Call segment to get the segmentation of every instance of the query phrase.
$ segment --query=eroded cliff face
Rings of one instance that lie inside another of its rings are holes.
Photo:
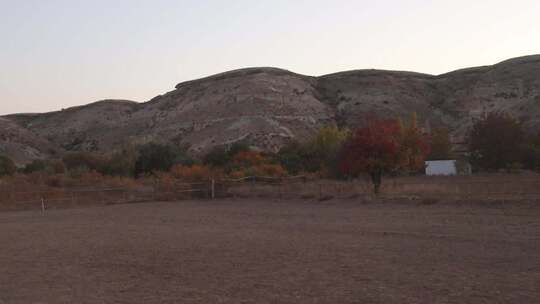
[[[30,131],[22,127],[10,120],[4,118],[0,118],[0,154],[4,154],[10,157],[15,163],[20,164],[25,163],[33,159],[40,159],[54,157],[61,154],[62,150],[52,143]]]
[[[318,77],[306,76],[275,68],[256,68],[237,70],[178,84],[174,90],[144,103],[110,100],[50,113],[9,115],[2,120],[20,129],[21,139],[11,135],[9,146],[2,140],[0,146],[10,156],[17,154],[17,150],[30,150],[43,145],[58,151],[72,150],[109,151],[128,143],[141,143],[151,141],[166,141],[191,145],[192,153],[203,154],[214,146],[244,140],[261,149],[276,151],[284,144],[293,139],[301,141],[311,136],[324,125],[333,124],[354,127],[375,116],[391,118],[399,116],[406,117],[412,112],[417,112],[420,124],[449,126],[457,137],[464,136],[476,118],[489,111],[505,111],[524,121],[526,126],[533,130],[540,130],[540,55],[513,59],[491,66],[461,70],[437,76],[407,72],[371,70],[350,71]],[[26,153],[22,160],[49,156],[38,148],[38,153]],[[0,129],[0,137],[7,132]]]

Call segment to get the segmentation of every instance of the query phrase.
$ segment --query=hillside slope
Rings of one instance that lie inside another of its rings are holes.
[[[377,116],[386,117],[407,116],[416,111],[420,124],[432,126],[445,125],[450,127],[456,136],[463,136],[476,118],[489,111],[506,111],[519,118],[532,130],[540,130],[540,54],[508,60],[495,65],[460,70],[437,76],[410,72],[369,70],[348,71],[319,77],[306,76],[275,68],[252,68],[233,71],[178,84],[174,90],[144,103],[137,103],[129,101],[108,100],[51,113],[9,115],[3,120],[17,123],[30,147],[40,146],[39,140],[60,150],[108,151],[127,143],[139,143],[151,141],[164,141],[191,145],[192,153],[203,154],[214,146],[244,140],[261,149],[276,151],[285,143],[293,139],[303,140],[314,134],[322,125],[333,124],[353,127],[363,123],[369,117]],[[4,151],[18,150],[14,148],[7,149],[4,140],[0,146]],[[6,132],[0,128],[0,136]]]

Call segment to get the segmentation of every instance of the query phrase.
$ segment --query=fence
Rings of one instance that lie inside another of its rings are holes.
[[[465,177],[461,176],[447,177],[410,177],[388,178],[383,181],[380,198],[434,198],[464,200],[507,200],[540,199],[540,178],[524,176],[477,176]],[[359,180],[345,181],[310,179],[304,177],[278,178],[249,177],[239,180],[222,181],[224,187],[217,190],[218,197],[253,197],[283,199],[317,199],[322,200],[334,198],[346,199],[373,196],[373,186],[369,180]]]
[[[93,187],[83,188],[52,188],[34,191],[11,191],[8,189],[0,189],[0,209],[7,210],[65,208],[84,205],[103,205],[158,201],[177,200],[197,198],[208,198],[210,194],[206,183],[177,183],[162,185],[158,183],[150,186],[146,185],[140,185],[134,188],[97,188]]]
[[[30,209],[63,208],[84,205],[97,205],[160,201],[170,201],[188,199],[251,198],[263,198],[284,200],[289,199],[314,199],[323,200],[335,198],[340,199],[349,199],[365,197],[372,197],[372,184],[367,180],[342,181],[313,179],[302,176],[276,178],[269,177],[252,176],[239,179],[225,179],[196,183],[175,182],[163,184],[141,185],[135,188],[54,188],[37,191],[25,192],[10,191],[6,189],[0,189],[0,209]],[[390,178],[384,180],[381,190],[381,198],[432,198],[498,200],[540,199],[540,178],[534,177],[504,176],[474,176],[472,177],[446,177],[442,178],[432,177]]]

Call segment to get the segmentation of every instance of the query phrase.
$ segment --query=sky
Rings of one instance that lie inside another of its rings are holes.
[[[142,102],[172,90],[177,83],[243,67],[268,66],[284,68],[298,73],[317,76],[346,70],[373,68],[439,74],[462,68],[492,64],[515,57],[540,53],[540,1],[536,0],[452,0],[400,0],[357,1],[333,0],[274,0],[270,1],[150,0],[0,0],[0,114],[52,111],[105,99],[127,99]]]

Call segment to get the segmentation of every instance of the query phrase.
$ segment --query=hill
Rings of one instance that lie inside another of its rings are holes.
[[[333,124],[355,127],[374,115],[385,117],[407,116],[416,111],[421,125],[430,126],[447,125],[458,138],[463,136],[476,118],[488,111],[505,111],[524,121],[527,128],[540,131],[540,54],[508,60],[495,65],[460,70],[440,75],[432,75],[398,71],[364,70],[349,71],[318,77],[307,76],[276,68],[250,68],[227,72],[196,80],[180,83],[171,91],[143,103],[120,100],[108,100],[55,112],[39,114],[16,114],[3,117],[2,122],[10,126],[9,145],[7,140],[0,141],[0,149],[11,156],[18,154],[17,150],[32,151],[17,159],[19,163],[35,158],[50,156],[41,147],[53,148],[56,152],[85,150],[106,152],[126,144],[158,141],[189,144],[193,153],[199,156],[215,146],[244,140],[261,149],[276,151],[289,140],[302,140],[314,134],[322,125]],[[1,128],[0,138],[6,138],[7,129]]]

